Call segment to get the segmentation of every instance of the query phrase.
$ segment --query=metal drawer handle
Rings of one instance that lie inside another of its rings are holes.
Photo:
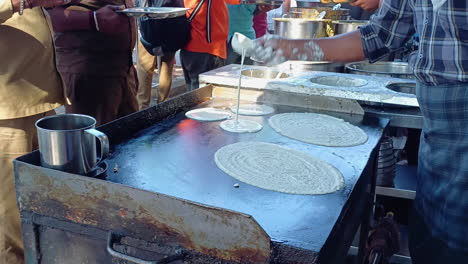
[[[111,232],[108,233],[107,242],[107,251],[111,256],[138,264],[167,264],[177,260],[180,260],[184,258],[186,253],[184,250],[177,250],[175,255],[165,257],[158,261],[148,261],[121,253],[113,249],[113,244],[118,241],[119,242],[122,237],[121,235],[115,234]]]

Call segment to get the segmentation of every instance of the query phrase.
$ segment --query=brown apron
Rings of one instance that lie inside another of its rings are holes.
[[[55,45],[57,57],[57,65],[59,72],[76,73],[85,73],[115,76],[123,76],[128,74],[129,69],[132,65],[132,52],[136,39],[136,28],[134,19],[129,19],[129,31],[122,34],[105,34],[95,31],[75,31],[59,33],[54,34]],[[94,11],[106,5],[124,5],[131,8],[133,4],[131,0],[83,0],[77,4],[68,7],[67,9],[86,12],[90,11]]]
[[[136,92],[138,83],[132,59],[132,52],[136,38],[136,27],[134,19],[129,19],[129,31],[122,34],[111,35],[93,31],[79,31],[60,33],[54,33],[57,61],[57,67],[63,79],[66,99],[67,99],[66,112],[90,115],[96,118],[98,125],[109,122],[138,110],[138,105],[136,99]],[[134,6],[130,0],[111,0],[93,1],[85,0],[74,6],[67,7],[74,10],[88,12],[109,4],[130,7]]]

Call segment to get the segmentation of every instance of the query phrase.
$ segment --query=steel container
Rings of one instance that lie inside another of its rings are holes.
[[[297,7],[307,7],[305,8],[314,7],[319,7],[321,5],[321,1],[319,0],[296,0]]]
[[[296,0],[297,6],[300,7],[316,7],[326,5],[334,5],[339,3],[341,4],[350,2],[354,2],[356,0]]]
[[[394,91],[402,93],[412,94],[416,95],[416,83],[404,82],[393,82],[389,84],[385,87],[387,88]]]
[[[254,78],[269,79],[277,79],[288,78],[289,74],[286,73],[281,71],[270,69],[248,69],[242,71],[242,75],[245,76]]]
[[[333,10],[332,8],[326,7],[306,8],[296,7],[292,7],[289,13],[288,12],[288,17],[294,18],[313,19],[317,19],[317,16],[323,11],[327,12],[323,18],[323,19],[340,20],[348,20],[349,18],[349,11],[351,10],[347,9],[341,8],[337,10]]]
[[[274,18],[275,24],[275,34],[279,35],[285,38],[292,39],[304,39],[321,38],[329,36],[329,32],[327,32],[327,28],[329,28],[331,24],[331,20],[314,20],[310,19],[290,18]]]
[[[360,26],[364,26],[364,25],[368,24],[369,21],[365,20],[341,20],[339,21],[333,21],[334,27],[335,32],[334,30],[335,35],[337,35],[350,32],[357,30]]]
[[[90,116],[75,114],[62,114],[46,117],[41,119],[36,122],[36,126],[38,135],[39,146],[41,166],[62,171],[84,175],[93,172],[97,167],[98,163],[106,158],[109,152],[109,142],[107,136],[103,133],[95,129],[96,120]],[[96,138],[100,141],[101,149],[99,161],[97,158],[96,149]]]
[[[372,64],[367,62],[356,62],[350,63],[345,65],[345,68],[348,73],[364,75],[378,76],[385,77],[390,77],[408,79],[414,79],[413,71],[412,70],[408,63],[402,62],[377,62]]]

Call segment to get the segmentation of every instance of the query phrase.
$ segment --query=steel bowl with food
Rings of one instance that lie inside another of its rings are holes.
[[[336,21],[333,21],[335,35],[351,32],[356,30],[360,27],[365,25],[369,23],[369,21],[367,20],[340,20]]]
[[[311,19],[291,18],[272,18],[275,22],[275,34],[279,35],[285,38],[292,39],[302,39],[321,38],[330,36],[330,30],[331,20],[315,20]]]
[[[391,77],[407,79],[414,79],[413,71],[409,65],[405,62],[377,62],[372,64],[368,62],[356,62],[350,63],[345,65],[345,68],[348,73],[364,75],[378,76],[385,77]]]
[[[347,9],[341,8],[337,10],[333,10],[332,8],[328,7],[303,8],[297,7],[292,7],[287,15],[287,17],[296,18],[313,19],[317,19],[317,18],[321,12],[326,11],[325,15],[322,19],[341,20],[348,20],[349,18],[349,11],[351,10]]]
[[[300,7],[315,7],[322,6],[325,4],[330,4],[347,3],[356,1],[354,0],[296,0],[297,6]]]

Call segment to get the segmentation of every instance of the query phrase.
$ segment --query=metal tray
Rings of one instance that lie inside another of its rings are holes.
[[[126,14],[127,16],[136,17],[140,17],[144,16],[148,17],[152,19],[162,19],[178,17],[183,16],[185,15],[187,10],[189,10],[190,9],[186,8],[164,7],[137,7],[133,8],[129,8],[122,10],[115,11],[117,12]]]
[[[242,3],[245,4],[260,4],[265,5],[280,6],[284,3],[283,2],[282,0],[242,0]]]

